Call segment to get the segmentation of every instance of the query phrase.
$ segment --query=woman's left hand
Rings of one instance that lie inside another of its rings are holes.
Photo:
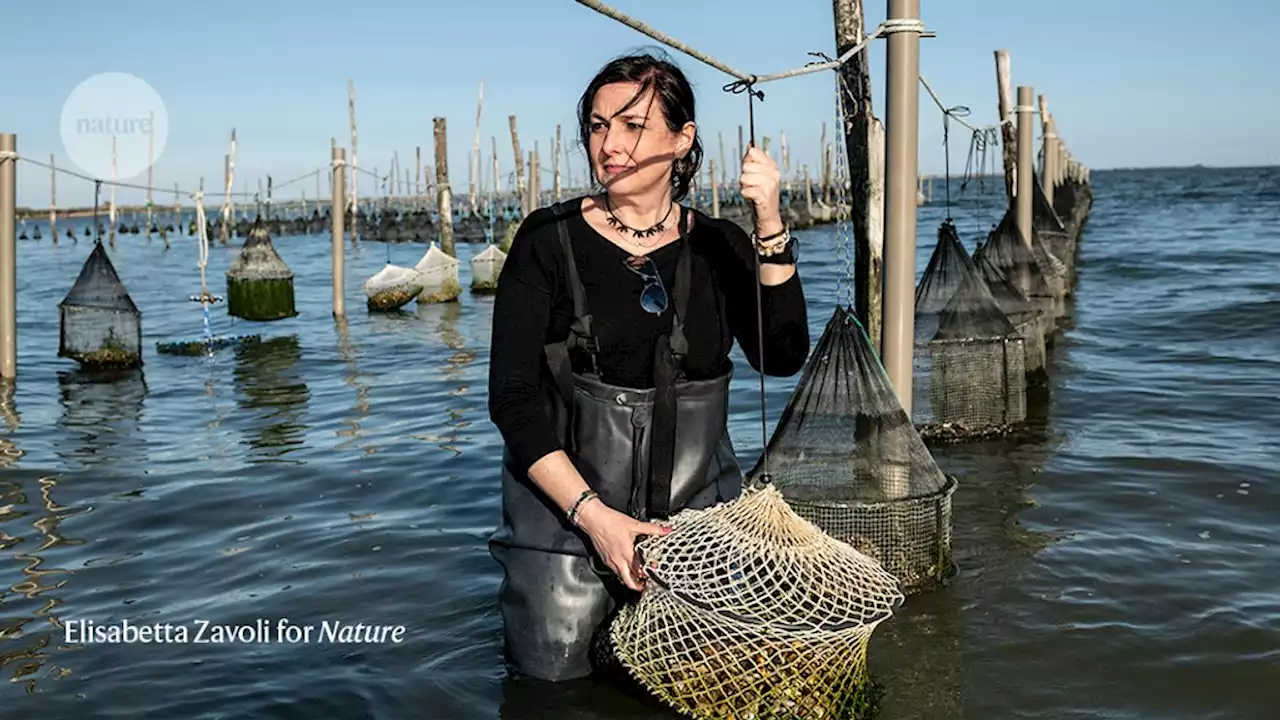
[[[784,227],[780,211],[780,183],[781,173],[772,159],[760,149],[751,146],[743,160],[740,182],[742,196],[754,204],[756,216],[756,232],[758,236],[766,237],[781,231]]]

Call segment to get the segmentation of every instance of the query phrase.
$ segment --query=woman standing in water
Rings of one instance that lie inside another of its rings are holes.
[[[756,226],[750,235],[733,224],[681,206],[702,159],[692,87],[677,66],[659,57],[641,53],[609,62],[585,88],[578,110],[581,139],[602,192],[532,212],[519,227],[504,267],[495,300],[490,362],[489,411],[505,442],[503,469],[503,522],[490,540],[490,550],[505,570],[501,594],[508,663],[521,674],[556,682],[590,675],[589,645],[617,604],[644,587],[634,548],[638,539],[666,531],[655,521],[685,508],[704,508],[739,496],[743,477],[727,429],[732,346],[736,339],[753,368],[778,377],[799,372],[810,348],[806,309],[790,233],[780,216],[780,171],[768,156],[752,147],[742,161],[741,192],[755,206]],[[763,326],[762,362],[757,322]]]

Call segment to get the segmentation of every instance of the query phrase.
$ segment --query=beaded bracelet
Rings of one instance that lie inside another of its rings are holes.
[[[586,490],[577,499],[567,512],[567,518],[572,525],[577,526],[577,521],[583,505],[590,500],[594,498],[598,498],[598,494],[592,490]]]

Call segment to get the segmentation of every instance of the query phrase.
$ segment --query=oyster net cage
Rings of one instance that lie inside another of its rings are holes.
[[[638,548],[649,578],[639,602],[623,607],[610,625],[610,639],[619,663],[654,695],[685,715],[705,720],[785,718],[824,720],[858,716],[875,698],[867,667],[867,647],[873,631],[899,607],[903,599],[895,579],[873,559],[832,537],[793,511],[776,487],[747,490],[736,500],[703,510],[685,510],[671,518],[672,533],[647,539]]]
[[[767,452],[749,475],[754,478],[768,470],[772,482],[794,510],[830,535],[878,560],[899,582],[904,593],[922,592],[945,583],[954,573],[951,548],[952,498],[957,482],[940,470],[901,404],[862,328],[850,309],[837,307],[816,346],[769,442]]]
[[[913,420],[926,440],[937,442],[959,441],[1006,435],[1017,430],[1026,420],[1026,354],[1023,337],[991,293],[982,274],[962,244],[954,224],[948,219],[939,227],[937,244],[915,293],[915,337],[913,351]]]

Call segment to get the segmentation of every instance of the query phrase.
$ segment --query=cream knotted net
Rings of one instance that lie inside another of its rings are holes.
[[[855,715],[869,688],[865,654],[871,633],[904,601],[896,579],[873,560],[794,513],[775,487],[748,490],[737,500],[702,510],[683,510],[669,521],[672,533],[647,539],[638,546],[650,579],[639,601],[620,610],[609,630],[616,656],[634,677],[660,699],[688,716],[708,720],[763,720],[771,718],[831,720]]]

